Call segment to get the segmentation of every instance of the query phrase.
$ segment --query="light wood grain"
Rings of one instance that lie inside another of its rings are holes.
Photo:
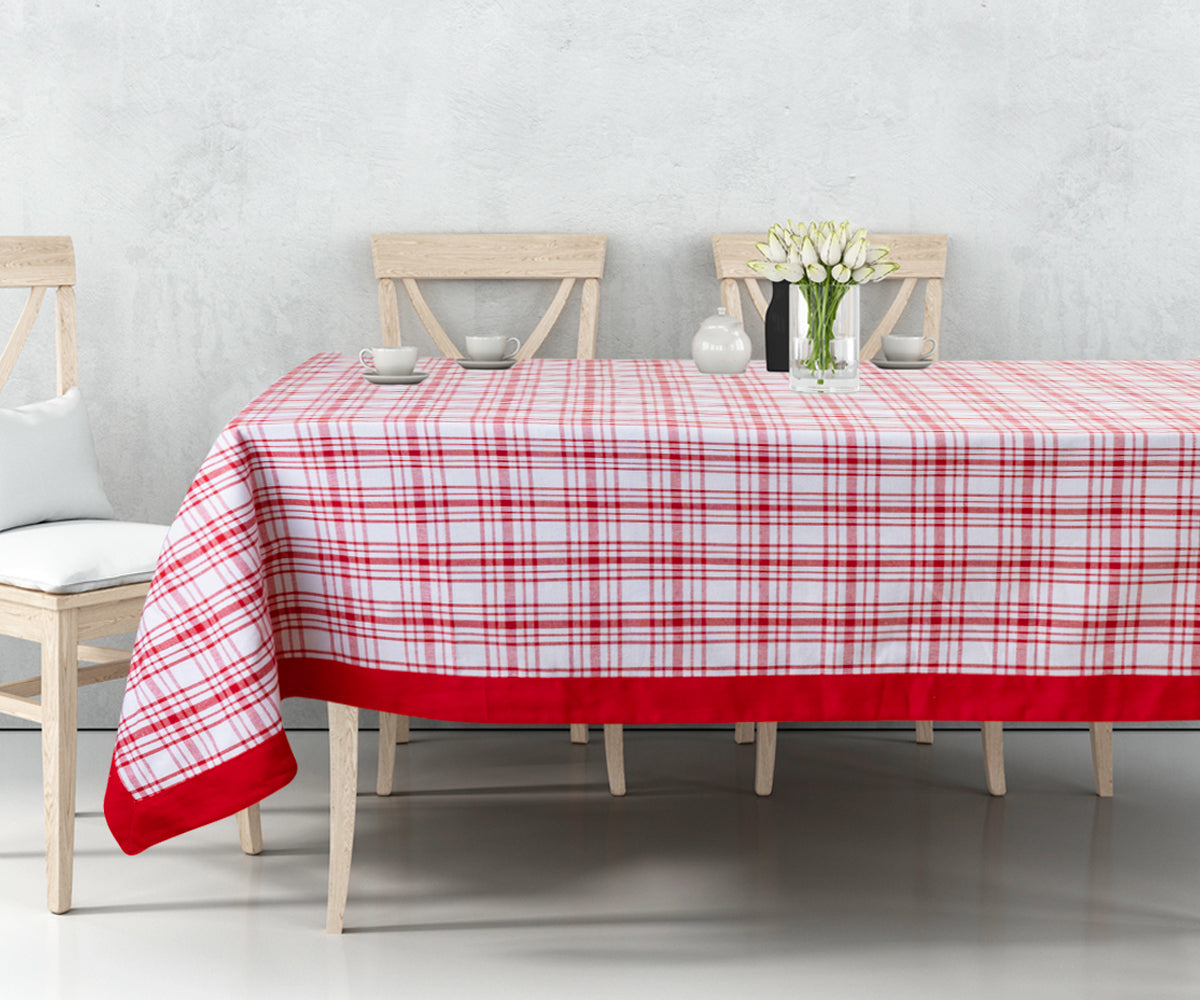
[[[128,674],[130,662],[128,653],[124,658],[78,668],[76,672],[76,682],[78,687],[122,678]],[[41,691],[41,675],[0,684],[0,693],[27,698],[38,697]]]
[[[915,721],[916,741],[918,744],[931,745],[934,741],[934,731],[932,721]]]
[[[69,236],[23,236],[19,237],[0,237],[0,288],[74,285],[76,281],[75,261],[72,240]]]
[[[725,307],[727,313],[732,316],[740,322],[744,322],[744,318],[740,293],[737,280],[729,278],[720,280],[721,305]]]
[[[374,234],[371,238],[375,277],[427,279],[527,279],[602,278],[605,262],[606,236],[599,234]]]
[[[5,385],[11,373],[32,329],[45,295],[45,287],[38,286],[30,289],[26,301],[4,350],[0,355],[0,390]]]
[[[1096,793],[1099,797],[1113,797],[1113,724],[1109,722],[1098,722],[1089,724],[1091,746]]]
[[[328,706],[330,753],[330,857],[326,932],[339,935],[343,930],[351,867],[356,813],[358,757],[358,708],[330,702]]]
[[[381,278],[378,283],[378,300],[381,324],[381,346],[402,346],[398,302],[394,281],[389,278]]]
[[[42,742],[47,881],[47,905],[51,912],[61,914],[71,909],[75,805],[77,720],[76,650],[78,643],[75,612],[66,612],[53,618],[42,641]]]
[[[940,343],[940,329],[942,306],[942,283],[940,279],[935,278],[927,281],[924,314],[924,337],[933,339],[936,347],[930,356],[936,361],[939,355]]]
[[[909,278],[944,278],[948,243],[946,234],[894,234],[870,233],[867,237],[870,243],[890,246],[888,259],[900,265],[900,269],[889,276],[889,280]],[[766,240],[767,233],[744,234],[715,234],[712,238],[714,257],[718,278],[751,279],[759,280],[763,277],[748,265],[761,256],[755,245]]]
[[[772,793],[776,758],[777,722],[759,722],[756,728],[756,748],[755,791],[758,796],[768,796]]]
[[[570,741],[574,744],[588,744],[590,736],[588,724],[570,724]]]
[[[39,703],[19,694],[7,691],[0,691],[0,715],[6,715],[41,724],[42,719],[42,709]],[[38,686],[40,691],[40,678],[38,678]]]
[[[575,283],[583,279],[577,349],[577,358],[594,358],[598,307],[599,281],[603,272],[607,237],[600,235],[544,234],[376,234],[371,237],[375,274],[380,281],[380,310],[385,339],[399,335],[398,309],[383,289],[395,279],[401,280],[417,315],[439,351],[448,358],[463,356],[431,309],[418,282],[427,279],[558,279],[560,283],[547,309],[517,354],[518,358],[531,358],[544,342],[561,315]]]
[[[761,289],[758,279],[745,279],[744,283],[751,300],[760,319],[765,320],[769,303]],[[774,295],[774,289],[771,294]]]
[[[515,356],[520,359],[532,357],[542,345],[561,313],[575,282],[575,278],[563,278],[550,304],[537,325]]]
[[[23,596],[31,592],[22,589],[0,584],[0,634],[12,638],[40,642],[43,634],[46,609],[25,603]]]
[[[603,727],[606,765],[610,791],[611,795],[620,797],[626,795],[626,788],[624,758],[623,725],[619,724],[605,724]]]
[[[734,729],[735,743],[740,744],[752,744],[755,740],[755,723],[751,722],[742,722],[740,723],[735,723]]]
[[[239,811],[236,815],[236,820],[240,845],[243,852],[248,855],[257,855],[262,853],[263,847],[260,806],[256,803],[246,809]]]
[[[582,290],[576,359],[587,360],[595,359],[598,313],[599,289],[599,279],[590,277],[584,280]]]
[[[860,358],[866,360],[874,357],[881,347],[882,337],[891,333],[908,304],[917,283],[917,279],[910,278],[902,281],[896,295],[882,319],[860,350]]]
[[[401,717],[391,713],[379,712],[378,754],[376,784],[376,795],[384,797],[389,796],[393,789],[396,741],[399,721]],[[404,717],[406,724],[408,719]]]
[[[70,286],[61,286],[57,289],[55,304],[56,328],[57,392],[60,396],[78,385],[78,370],[76,334],[76,298],[74,288]]]
[[[991,795],[1003,797],[1006,793],[1006,784],[1003,751],[1003,723],[997,721],[981,722],[982,741],[987,789]]]

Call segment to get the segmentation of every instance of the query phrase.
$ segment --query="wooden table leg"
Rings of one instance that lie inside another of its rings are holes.
[[[919,720],[915,722],[916,740],[917,744],[923,744],[928,745],[933,743],[934,739],[933,721]]]
[[[358,756],[358,708],[329,702],[328,706],[330,750],[330,858],[326,932],[336,935],[342,932],[348,895],[356,811]]]
[[[735,723],[734,734],[736,744],[750,744],[754,742],[755,738],[755,725],[752,721]]]
[[[1113,723],[1090,723],[1089,727],[1096,792],[1099,797],[1113,797],[1113,751],[1112,747]]]
[[[59,915],[70,910],[72,894],[77,745],[78,661],[77,611],[60,611],[51,617],[41,645],[41,692],[43,777],[48,909]]]
[[[776,754],[777,722],[761,722],[757,724],[756,744],[755,793],[760,796],[768,796],[772,793]]]
[[[236,818],[240,845],[244,853],[248,855],[259,855],[263,849],[263,844],[261,824],[260,805],[257,803],[237,813]]]
[[[610,793],[614,796],[624,796],[626,791],[623,746],[623,724],[607,724],[603,726],[607,770],[610,789]]]
[[[981,729],[987,787],[990,794],[996,796],[1004,796],[1006,792],[1006,783],[1003,753],[1003,739],[1002,722],[981,722]]]
[[[586,724],[573,724],[570,724],[570,740],[572,744],[587,744],[589,741],[589,726]]]

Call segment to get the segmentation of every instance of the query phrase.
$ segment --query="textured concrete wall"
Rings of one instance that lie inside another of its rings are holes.
[[[1200,285],[1192,275],[1200,170],[1200,7],[1129,0],[736,4],[705,0],[666,3],[440,2],[170,2],[13,0],[0,5],[0,232],[72,234],[76,242],[82,375],[111,495],[123,517],[169,520],[222,424],[280,373],[319,350],[353,351],[377,339],[378,320],[367,238],[370,231],[597,231],[609,234],[609,262],[601,293],[601,356],[683,356],[697,323],[718,303],[708,239],[713,231],[761,230],[779,218],[845,217],[879,231],[940,231],[951,234],[943,329],[945,358],[1184,357],[1199,353]],[[485,328],[523,334],[551,291],[526,288],[510,302],[488,286],[464,295],[437,288],[431,298],[453,333]],[[48,395],[49,316],[4,398],[12,404]],[[118,694],[87,693],[82,723],[111,725]],[[29,652],[0,645],[4,677],[33,666]],[[0,317],[14,318],[20,303],[0,294]],[[570,322],[550,353],[570,352]]]

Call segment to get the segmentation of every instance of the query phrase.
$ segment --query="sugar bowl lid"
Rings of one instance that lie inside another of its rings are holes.
[[[726,308],[723,306],[718,308],[717,313],[706,318],[702,321],[699,332],[717,332],[722,331],[743,332],[743,323],[735,317],[728,314]]]

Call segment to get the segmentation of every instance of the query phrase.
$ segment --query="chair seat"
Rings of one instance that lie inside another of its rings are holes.
[[[27,589],[59,594],[77,593],[150,580],[168,528],[164,525],[106,520],[87,519],[43,523],[0,531],[0,583]]]

